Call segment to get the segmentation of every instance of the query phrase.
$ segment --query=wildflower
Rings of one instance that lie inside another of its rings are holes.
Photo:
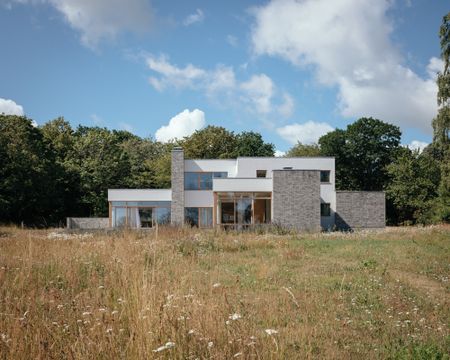
[[[161,346],[154,350],[153,351],[153,352],[157,353],[155,352],[160,352],[174,347],[176,343],[168,341],[165,345]]]
[[[107,311],[106,308],[99,308],[99,311],[102,312],[106,312]]]
[[[224,323],[227,325],[231,324],[230,323],[230,321],[228,320]]]
[[[117,310],[113,310],[111,313],[111,315],[114,315],[118,313],[118,311]]]
[[[221,286],[221,284],[219,283],[214,283],[213,286],[213,288],[217,288]]]
[[[229,319],[234,321],[242,318],[242,316],[240,314],[236,313],[235,313],[231,315],[230,314]]]
[[[108,328],[106,331],[106,333],[110,334],[111,332],[112,334],[113,330],[112,328]]]
[[[195,333],[195,330],[192,329],[188,331],[188,335],[191,335]]]
[[[237,353],[232,356],[235,358],[240,356],[243,354],[240,352]]]
[[[65,305],[59,304],[57,307],[57,309],[62,309],[64,306]]]
[[[100,289],[104,289],[104,287],[105,286],[101,285],[97,288]]]
[[[83,311],[82,316],[87,316],[91,314],[91,312],[84,312]]]
[[[267,329],[265,330],[266,334],[268,334],[270,336],[274,335],[278,333],[278,331],[273,329]]]
[[[208,348],[212,348],[213,346],[213,342],[211,341],[209,342],[208,343]]]

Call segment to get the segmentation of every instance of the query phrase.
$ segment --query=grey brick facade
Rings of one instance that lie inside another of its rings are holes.
[[[184,156],[184,152],[182,148],[175,148],[172,150],[171,169],[171,184],[172,190],[171,213],[171,225],[183,225],[184,221]]]
[[[283,170],[273,170],[273,222],[282,226],[302,231],[320,231],[321,227],[320,220],[320,170]]]
[[[348,230],[366,228],[385,228],[385,192],[355,191],[336,191],[336,217],[335,221],[337,229]]]

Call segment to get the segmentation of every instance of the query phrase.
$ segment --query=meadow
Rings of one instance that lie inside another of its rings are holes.
[[[230,233],[203,230],[162,228],[151,232],[67,233],[56,230],[31,230],[8,227],[0,228],[0,359],[338,359],[449,359],[450,345],[450,226],[435,226],[422,228],[390,228],[380,232],[310,234]]]

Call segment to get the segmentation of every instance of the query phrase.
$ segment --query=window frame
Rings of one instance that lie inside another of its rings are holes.
[[[212,228],[213,226],[213,215],[214,217],[213,211],[213,207],[209,207],[205,206],[206,207],[185,207],[184,214],[184,223],[189,224],[186,218],[186,215],[187,209],[196,209],[197,213],[197,224],[191,225],[191,227],[204,228]],[[208,226],[202,226],[203,221],[203,217],[201,209],[210,209],[211,213],[211,224]]]
[[[213,179],[216,178],[228,178],[228,171],[197,171],[191,172],[193,171],[184,172],[184,191],[212,191]],[[186,174],[193,175],[196,177],[196,181],[192,181],[197,183],[196,188],[186,188]],[[212,187],[205,186],[205,188],[202,188],[202,184],[210,185]],[[210,175],[210,179],[204,177]],[[202,178],[203,175],[203,180]]]
[[[256,178],[267,178],[267,170],[261,169],[258,170],[257,168],[256,173]],[[263,174],[263,176],[260,176],[260,174]]]

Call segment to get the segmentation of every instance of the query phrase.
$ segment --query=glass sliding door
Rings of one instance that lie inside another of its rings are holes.
[[[237,199],[236,204],[236,218],[235,220],[236,224],[243,225],[248,225],[252,223],[252,199],[250,198],[243,198],[241,199]]]
[[[229,225],[235,223],[235,205],[234,201],[230,202],[226,201],[228,202],[221,202],[221,215],[220,220],[221,218],[221,224]]]
[[[139,208],[139,212],[138,210],[139,216],[140,226],[137,227],[145,228],[149,228],[153,227],[153,212],[157,209],[151,208]]]

